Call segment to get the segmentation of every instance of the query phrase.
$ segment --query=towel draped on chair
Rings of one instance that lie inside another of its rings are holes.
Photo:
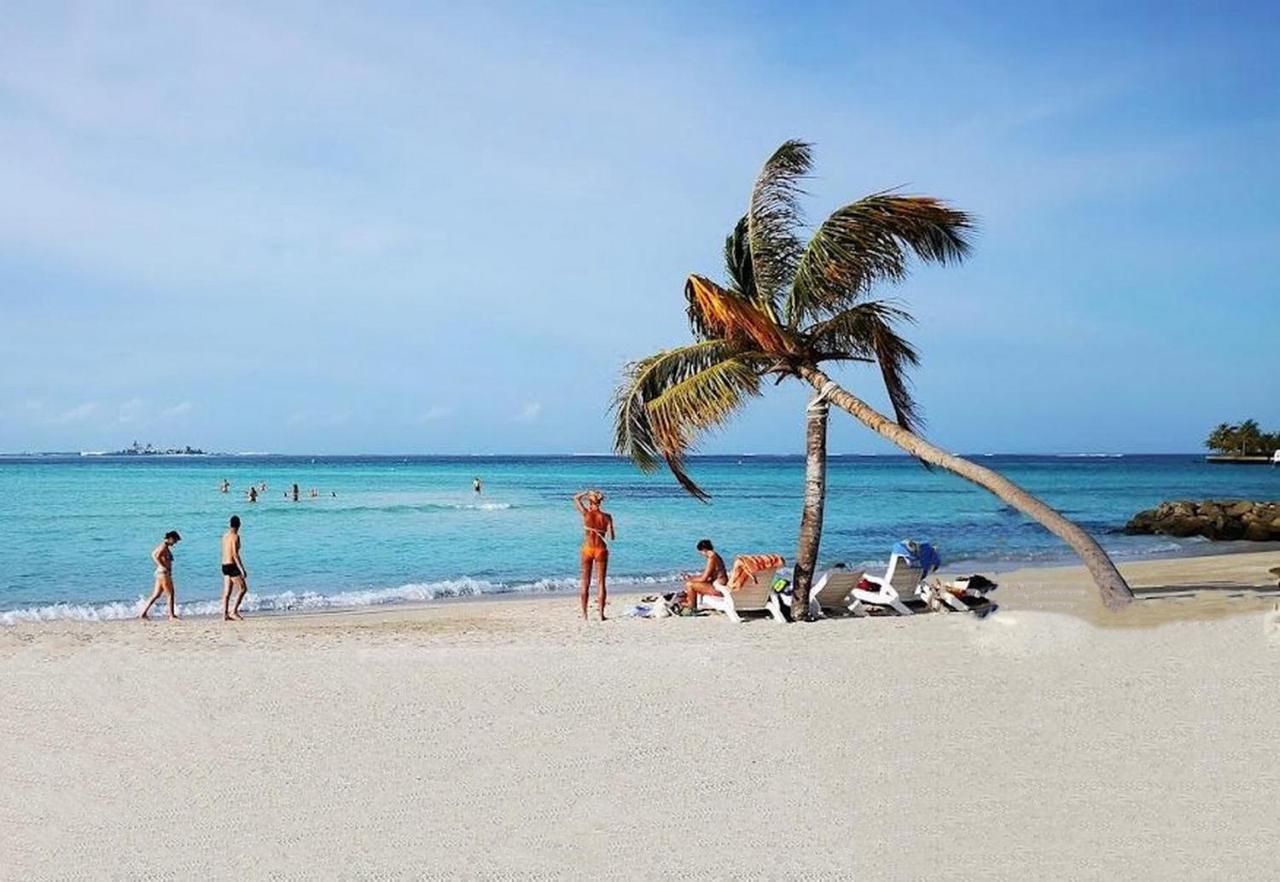
[[[892,552],[901,556],[905,559],[908,566],[922,569],[922,578],[940,567],[941,563],[940,555],[930,543],[919,543],[906,540],[894,544]]]
[[[740,555],[736,557],[728,579],[729,590],[738,590],[747,584],[755,574],[761,571],[779,569],[785,565],[785,561],[782,556],[775,554],[756,554],[752,555]]]

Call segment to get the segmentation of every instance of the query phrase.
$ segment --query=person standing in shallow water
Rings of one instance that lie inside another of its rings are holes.
[[[602,510],[601,506],[604,500],[604,494],[597,490],[588,490],[575,495],[574,502],[576,508],[582,516],[585,535],[580,554],[582,583],[580,596],[581,614],[584,621],[588,616],[588,604],[593,565],[597,573],[599,585],[598,594],[599,617],[602,622],[606,620],[605,610],[607,598],[606,580],[608,565],[609,549],[605,540],[617,540],[612,516]]]
[[[168,619],[177,620],[175,590],[172,573],[173,559],[172,548],[182,539],[177,531],[170,531],[165,534],[161,544],[154,548],[151,557],[156,566],[154,574],[154,592],[141,612],[139,618],[146,620],[152,607],[162,595],[167,595]]]
[[[224,589],[222,601],[224,621],[241,620],[240,607],[247,592],[247,572],[241,557],[241,542],[239,532],[241,524],[239,517],[233,515],[229,522],[229,528],[222,537],[222,563],[221,570],[224,580]],[[231,597],[232,591],[239,589],[233,605],[231,605]]]
[[[478,476],[473,479],[473,489],[474,493],[478,495],[482,493],[482,484],[481,480]]]

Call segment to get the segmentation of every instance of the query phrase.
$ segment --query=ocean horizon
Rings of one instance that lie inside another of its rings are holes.
[[[581,528],[569,497],[589,485],[605,490],[620,533],[611,557],[610,584],[617,589],[666,585],[701,565],[692,545],[708,537],[729,557],[737,553],[775,551],[792,561],[799,521],[804,458],[787,454],[708,455],[691,458],[691,468],[713,497],[706,505],[686,495],[664,471],[645,476],[628,461],[608,454],[346,455],[271,454],[129,455],[6,455],[0,462],[0,527],[9,538],[0,585],[0,623],[53,619],[107,620],[131,617],[151,587],[149,553],[165,530],[176,529],[185,537],[176,552],[175,578],[181,610],[186,615],[214,614],[219,608],[218,540],[231,513],[244,519],[244,556],[251,575],[247,611],[324,610],[486,595],[574,590]],[[832,454],[821,565],[882,566],[894,541],[908,537],[935,543],[949,568],[992,570],[1071,563],[1071,551],[1043,528],[969,483],[939,470],[928,470],[903,454]],[[1119,561],[1224,549],[1201,539],[1122,535],[1118,530],[1133,513],[1171,498],[1280,496],[1280,470],[1210,465],[1198,454],[971,454],[1025,486],[1090,530]],[[269,487],[254,504],[242,495],[250,484]],[[285,492],[296,481],[303,497],[295,504]],[[475,476],[484,482],[483,494],[471,490]],[[218,492],[224,478],[233,492]]]
[[[554,452],[425,453],[400,451],[327,453],[311,451],[239,451],[235,452],[205,451],[190,453],[183,452],[131,453],[119,451],[75,450],[51,451],[0,451],[0,458],[17,459],[81,458],[134,459],[283,458],[291,459],[315,457],[334,459],[351,459],[404,458],[450,460],[485,458],[495,459],[594,458],[628,461],[626,457],[615,453],[566,451]],[[1042,451],[1030,452],[989,452],[956,452],[964,458],[999,457],[1115,458],[1138,456],[1185,456],[1203,458],[1210,454],[1196,451],[1142,452],[1103,452],[1099,451],[1071,452]],[[690,461],[759,457],[804,460],[804,453],[739,452],[712,454],[689,454]],[[915,460],[910,454],[897,452],[877,453],[829,453],[827,459],[888,458]]]

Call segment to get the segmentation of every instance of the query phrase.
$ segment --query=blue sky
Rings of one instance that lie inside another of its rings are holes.
[[[0,23],[0,451],[103,448],[139,439],[241,452],[605,452],[609,444],[608,400],[623,362],[686,339],[681,290],[687,272],[721,275],[720,249],[764,157],[789,136],[816,142],[811,219],[869,192],[897,185],[946,198],[980,218],[976,252],[964,267],[922,270],[893,291],[919,318],[911,336],[925,354],[915,378],[931,438],[961,451],[1194,451],[1212,423],[1251,416],[1280,429],[1280,212],[1280,8],[1273,4],[1044,5],[674,4],[18,4]],[[801,451],[803,390],[781,387],[704,446],[707,452]],[[889,452],[888,445],[836,414],[830,444],[835,452]],[[841,379],[882,405],[874,374],[851,369]]]

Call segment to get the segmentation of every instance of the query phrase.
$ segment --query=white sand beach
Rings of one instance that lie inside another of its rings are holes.
[[[444,604],[327,615],[260,617],[232,627],[216,621],[22,625],[0,629],[0,730],[7,753],[0,797],[0,876],[6,879],[377,878],[728,878],[1271,879],[1280,876],[1277,827],[1280,643],[1274,597],[1204,595],[1141,601],[1121,616],[1101,613],[1082,570],[1046,569],[1003,574],[993,617],[941,614],[780,625],[715,618],[578,622],[572,597]],[[1136,586],[1267,585],[1280,556],[1269,552],[1132,564],[1123,569]]]

